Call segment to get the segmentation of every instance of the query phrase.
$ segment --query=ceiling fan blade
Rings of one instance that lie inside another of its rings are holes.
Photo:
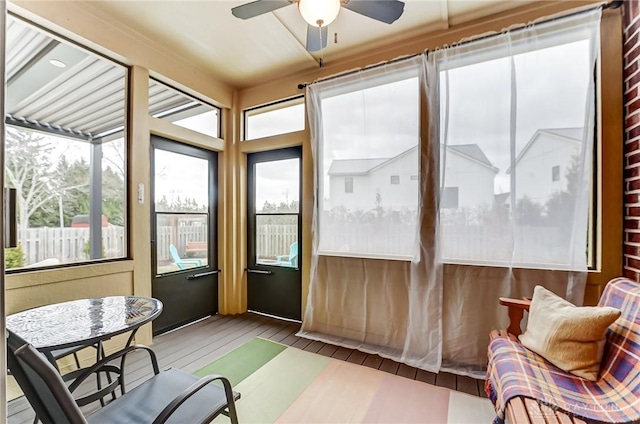
[[[246,19],[270,12],[291,4],[290,0],[257,0],[255,1],[238,6],[231,9],[233,16],[242,19]]]
[[[405,6],[404,2],[396,0],[351,0],[342,6],[346,8],[360,14],[385,23],[390,24],[397,20],[402,14]]]
[[[327,42],[328,32],[327,27],[322,27],[320,28],[308,25],[307,32],[306,49],[310,52],[314,52],[319,51],[323,49],[327,46]]]

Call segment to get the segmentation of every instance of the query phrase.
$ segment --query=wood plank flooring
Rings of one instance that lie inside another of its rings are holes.
[[[193,372],[255,337],[260,337],[329,357],[354,363],[381,370],[385,372],[482,397],[486,397],[483,388],[484,381],[445,373],[435,374],[392,361],[376,355],[371,355],[358,351],[300,338],[295,335],[301,325],[264,316],[249,313],[236,316],[225,316],[217,315],[172,332],[155,337],[153,347],[157,355],[161,369],[174,367]],[[126,386],[128,391],[140,384],[153,374],[145,353],[136,352],[127,359],[126,372]],[[8,402],[8,424],[31,424],[35,414],[26,400],[22,397]],[[77,389],[79,393],[87,392],[95,382],[91,381]],[[100,406],[96,404],[83,407],[83,412],[88,414]]]

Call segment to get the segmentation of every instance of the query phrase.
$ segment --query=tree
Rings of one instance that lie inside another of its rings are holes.
[[[5,173],[8,186],[16,189],[18,224],[20,231],[28,228],[31,216],[56,196],[55,183],[55,173],[50,160],[51,153],[54,148],[44,137],[34,132],[8,127],[6,133],[6,160]]]

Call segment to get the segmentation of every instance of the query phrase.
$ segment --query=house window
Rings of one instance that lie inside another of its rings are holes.
[[[353,178],[347,177],[344,182],[345,192],[346,193],[353,193]]]
[[[560,166],[558,165],[552,167],[552,181],[559,181],[560,179]]]
[[[7,18],[6,87],[6,150],[5,173],[7,186],[16,189],[18,247],[5,250],[5,263],[8,270],[88,262],[102,259],[123,258],[127,256],[126,205],[126,104],[127,68],[11,16]]]
[[[381,74],[375,71],[364,71],[356,81],[348,80],[323,92],[321,99],[323,134],[319,147],[318,181],[319,189],[319,243],[318,250],[321,255],[331,255],[357,257],[410,259],[414,255],[418,202],[418,186],[413,184],[399,191],[400,174],[418,175],[419,161],[418,143],[419,135],[420,86],[418,79],[418,66],[406,65],[391,73]],[[357,174],[358,192],[347,196],[347,179]]]
[[[457,209],[459,205],[459,187],[444,187],[444,188],[441,194],[441,198],[440,209]]]
[[[304,130],[305,126],[305,106],[303,97],[299,97],[294,99],[282,101],[250,109],[244,111],[244,140],[251,140]]]
[[[179,126],[213,137],[220,138],[220,126],[221,114],[220,109],[207,104],[169,86],[153,79],[149,80],[149,114],[154,117],[167,121]]]
[[[410,181],[418,181],[419,177],[418,179],[418,175],[411,175],[410,177]]]

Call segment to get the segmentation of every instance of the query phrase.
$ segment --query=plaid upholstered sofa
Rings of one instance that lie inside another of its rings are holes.
[[[535,353],[522,346],[516,337],[520,332],[520,320],[529,302],[524,300],[501,299],[501,304],[511,307],[510,316],[512,321],[508,331],[493,331],[488,351],[489,363],[485,388],[496,409],[496,423],[503,422],[505,418],[514,423],[524,422],[529,423],[640,423],[640,284],[625,278],[615,278],[608,283],[599,301],[599,306],[611,306],[621,310],[621,315],[607,330],[605,347],[598,380],[593,382],[562,371]]]

